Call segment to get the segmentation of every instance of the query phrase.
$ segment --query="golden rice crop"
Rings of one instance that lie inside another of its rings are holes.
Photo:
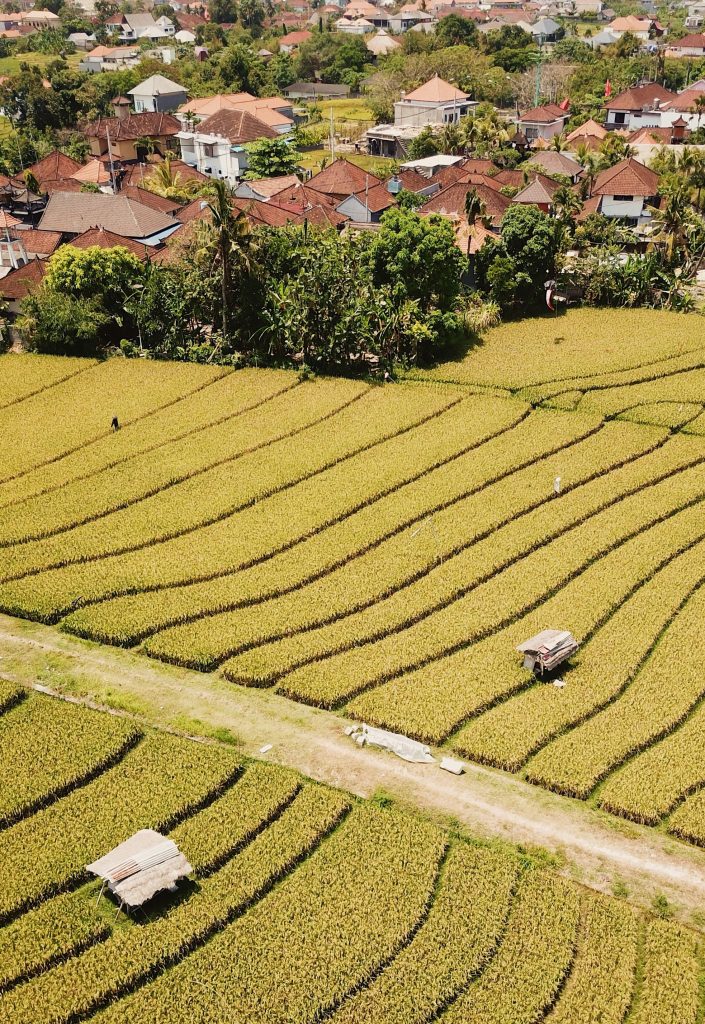
[[[677,836],[701,846],[705,846],[705,793],[701,790],[689,796],[672,814],[668,822],[668,831]]]
[[[700,966],[696,936],[675,923],[651,919],[646,930],[642,985],[637,1002],[629,1021],[635,1024],[694,1024],[699,1018],[698,1008],[700,1001]]]
[[[411,942],[379,977],[354,995],[330,1018],[337,1024],[399,1024],[422,1024],[431,1019],[486,967],[495,951],[505,924],[520,863],[505,852],[457,844],[452,847],[443,871],[440,887],[428,918]]]
[[[320,391],[316,385],[307,394],[311,407],[306,411],[306,399],[294,404],[302,426],[314,422],[306,437],[285,437],[271,445],[272,463],[268,474],[263,470],[261,453],[253,452],[239,461],[235,472],[225,463],[155,494],[92,523],[76,527],[57,537],[32,541],[6,549],[3,554],[3,577],[9,578],[38,569],[98,557],[153,541],[220,518],[282,486],[286,486],[327,464],[324,453],[309,450],[306,441],[315,442],[332,431],[326,418],[343,409],[341,427],[352,426],[356,415],[370,428],[372,424],[364,416],[365,405],[359,412],[346,408],[369,396],[363,385],[342,381]],[[346,443],[347,431],[337,444],[328,442],[334,453]],[[378,431],[379,409],[375,424]],[[254,465],[261,471],[255,475]]]
[[[608,772],[638,750],[643,749],[678,726],[705,692],[702,668],[705,639],[699,625],[705,612],[705,586],[695,592],[661,638],[650,657],[621,697],[588,721],[553,741],[529,762],[526,773],[529,779],[569,795],[584,798]]]
[[[161,628],[231,606],[258,601],[299,586],[372,547],[442,504],[457,500],[467,491],[484,485],[478,473],[478,447],[487,444],[494,452],[495,472],[502,472],[502,453],[512,444],[520,446],[529,421],[523,419],[527,408],[518,402],[490,402],[485,398],[458,403],[413,431],[404,433],[298,487],[238,513],[236,519],[209,530],[212,571],[225,573],[205,582],[147,591],[80,609],[63,621],[64,629],[113,643],[129,644]],[[266,524],[284,527],[288,520],[301,521],[314,507],[327,507],[333,523],[248,569],[228,573],[228,567],[261,556],[263,538],[271,539]],[[184,548],[182,539],[159,546],[159,565],[172,564],[188,572],[188,553],[183,549],[178,559],[168,553],[177,546]],[[554,427],[553,444],[560,444],[562,423]],[[144,554],[124,557],[134,566]],[[581,424],[574,430],[570,424],[570,437],[581,432]]]
[[[580,404],[580,410],[598,412],[603,415],[613,415],[624,412],[636,406],[660,402],[701,404],[705,393],[705,369],[693,369],[639,384],[627,385],[587,393]]]
[[[155,453],[174,442],[196,434],[212,425],[227,419],[240,416],[247,411],[296,386],[296,375],[285,371],[245,369],[209,380],[201,388],[187,392],[182,398],[90,443],[71,453],[0,485],[0,507],[23,501],[40,494],[58,491],[73,481],[84,480],[113,466],[136,461],[148,454],[152,460],[159,457]]]
[[[453,1003],[443,1018],[451,1024],[485,1024],[489,1021],[500,1021],[504,1024],[529,1024],[540,1019],[556,1000],[574,957],[580,906],[580,900],[576,889],[561,878],[533,870],[520,883],[516,902],[508,920],[506,932],[496,956],[480,979]]]
[[[562,396],[572,392],[581,397],[584,392],[598,392],[618,387],[644,383],[686,371],[701,369],[705,364],[705,348],[697,348],[687,352],[643,363],[625,370],[590,374],[523,388],[518,393],[524,399],[533,403],[543,401],[550,405]]]
[[[0,993],[10,986],[27,979],[72,956],[76,955],[91,945],[108,937],[110,928],[106,920],[96,915],[84,891],[60,894],[0,929]]]
[[[626,436],[602,431],[598,437],[568,453],[546,460],[546,480],[537,488],[535,473],[527,470],[438,513],[421,531],[416,525],[394,539],[393,551],[398,559],[417,560],[428,569],[409,585],[364,611],[340,618],[328,626],[308,631],[231,658],[224,668],[230,679],[258,685],[268,683],[308,662],[384,637],[423,620],[555,536],[619,499],[622,488],[629,490],[652,478],[654,461],[640,458],[645,440],[636,426]],[[551,485],[554,470],[565,464],[568,457],[576,476],[569,475],[565,493],[554,501]],[[614,470],[615,461],[634,461],[634,465]],[[449,536],[452,542],[445,548],[443,538]],[[342,700],[345,689],[336,696]]]
[[[508,542],[518,546],[527,527],[526,520],[517,522],[519,529],[506,528],[469,552],[470,559],[484,550],[487,561],[482,583],[439,610],[406,629],[367,646],[349,650],[331,660],[303,667],[283,680],[279,687],[289,695],[325,706],[336,703],[389,678],[428,664],[425,676],[437,677],[439,666],[429,664],[471,644],[532,610],[619,544],[680,507],[696,500],[705,493],[704,481],[699,466],[681,472],[613,503],[598,515],[591,513],[573,518],[579,524],[567,529],[568,521],[550,545],[544,543],[551,538],[551,522],[575,505],[581,506],[576,495],[567,495],[563,506],[558,500],[543,510],[543,521],[529,553],[516,559],[499,573],[505,551],[501,542],[506,532]],[[621,472],[636,475],[637,463],[611,475],[615,486]],[[430,584],[434,575],[441,578],[445,567],[441,566],[423,582]]]
[[[680,428],[696,417],[702,410],[702,405],[675,401],[662,401],[658,402],[641,404],[620,414],[620,418],[626,421],[658,425],[676,429]]]
[[[569,978],[554,1011],[545,1019],[552,1024],[622,1024],[631,1002],[638,957],[639,921],[636,913],[627,905],[593,892],[582,896],[582,910],[575,961]]]
[[[433,513],[433,522],[415,520],[405,529],[398,530],[354,559],[345,560],[337,570],[289,594],[246,609],[209,618],[163,633],[147,642],[144,649],[157,656],[200,667],[210,665],[237,651],[332,621],[366,607],[415,582],[443,561],[447,575],[451,573],[449,560],[502,523],[526,510],[518,504],[524,495],[530,508],[552,499],[552,490],[546,485],[542,493],[536,486],[536,462],[545,444],[549,451],[565,440],[561,420],[569,426],[568,441],[575,441],[574,425],[587,431],[591,425],[578,422],[575,417],[539,414],[537,419],[526,422],[493,443],[475,451],[473,475],[477,483],[469,484],[470,496],[451,501]],[[584,450],[570,451],[572,470],[569,487],[579,482],[581,474],[592,476],[603,468],[598,459],[617,459],[615,448],[602,435]],[[520,448],[530,421],[535,426],[529,435],[534,463],[531,470],[507,476],[497,456],[526,458]],[[545,481],[553,480],[556,471],[568,458],[563,451],[540,465]],[[494,501],[491,483],[500,474],[503,494],[513,496],[512,515],[501,500]],[[397,523],[405,506],[405,493],[397,492]],[[441,599],[438,589],[434,589],[434,601]],[[551,421],[558,421],[551,431]],[[364,629],[357,636],[364,639]],[[462,581],[467,576],[460,570]]]
[[[547,621],[567,624],[579,638],[589,635],[602,620],[616,610],[640,579],[640,569],[657,566],[663,555],[665,529],[654,533],[656,548],[651,552],[651,531],[639,533],[630,539],[619,543],[603,557],[593,560],[574,576],[563,582],[548,598],[501,630],[474,644],[361,695],[349,704],[348,709],[353,715],[436,741],[446,737],[465,719],[482,711],[498,700],[534,683],[534,676],[522,668],[515,646],[542,628]],[[702,504],[697,507],[702,516]]]
[[[356,806],[333,835],[292,876],[245,915],[146,988],[109,1008],[102,1024],[148,1019],[153,1024],[179,1019],[179,1007],[189,1004],[189,1019],[195,1024],[213,1021],[254,1024],[297,1024],[320,1018],[336,1006],[343,997],[365,983],[396,952],[416,926],[430,900],[445,841],[440,830],[412,818],[366,806]],[[217,978],[218,991],[214,996],[212,985],[201,982]]]
[[[142,733],[130,722],[110,716],[96,716],[84,707],[29,695],[18,707],[0,718],[0,829],[84,783],[120,759],[137,741]],[[67,756],[66,739],[70,734],[70,756]]]
[[[682,726],[659,742],[647,749],[610,777],[600,791],[599,802],[604,809],[646,824],[656,824],[672,810],[680,801],[705,783],[705,745],[704,740],[705,710],[699,706]]]
[[[302,390],[301,409],[309,402],[317,415],[313,423],[298,433],[272,442],[264,452],[254,451],[238,460],[234,467],[226,462],[91,523],[76,527],[61,535],[8,548],[3,552],[3,576],[7,579],[52,566],[61,566],[143,546],[216,522],[276,492],[288,489],[388,438],[410,428],[458,398],[443,391],[433,390],[434,399],[427,399],[424,392],[364,387],[349,381],[337,381],[319,391],[320,383]],[[288,520],[287,542],[291,541],[292,522]],[[325,522],[325,509],[318,509],[318,514]]]
[[[574,309],[558,319],[550,316],[504,323],[486,333],[481,346],[471,349],[464,360],[444,364],[427,371],[415,371],[413,376],[513,388],[629,370],[638,370],[643,366],[705,348],[705,328],[698,318],[682,314],[649,310],[587,309]]]
[[[242,777],[212,804],[184,821],[173,830],[171,836],[185,854],[198,875],[207,874],[231,857],[243,846],[249,842],[285,809],[299,792],[301,784],[294,772],[273,765],[253,764],[248,766]]]
[[[632,678],[669,620],[692,589],[705,579],[705,544],[697,539],[705,533],[702,521],[702,506],[697,505],[656,526],[607,558],[603,567],[611,582],[626,572],[625,583],[636,588],[578,652],[567,675],[568,685],[562,691],[540,682],[470,722],[453,737],[453,747],[474,759],[516,771],[532,753],[566,728],[575,724],[613,699]],[[506,667],[515,677],[519,671],[516,658]],[[577,613],[567,605],[564,614]],[[512,646],[506,638],[507,650]],[[550,605],[544,614],[551,614]]]
[[[20,686],[6,679],[0,678],[0,714],[2,714],[16,705],[25,695],[24,689]]]
[[[86,460],[86,474],[54,491],[24,500],[0,510],[0,545],[49,536],[126,506],[183,480],[195,477],[214,465],[231,462],[244,454],[309,425],[317,416],[317,410],[284,392],[244,414],[239,414],[231,388],[230,405],[236,408],[227,417],[177,440],[162,443],[156,451],[150,450],[147,457],[132,457],[87,476],[92,460]],[[206,403],[210,387],[196,396]],[[235,392],[240,401],[246,400],[247,390]],[[90,446],[101,449],[103,458],[107,444]],[[115,436],[130,434],[129,426]],[[144,427],[144,420],[134,424],[134,428]],[[226,381],[239,378],[231,374]]]
[[[96,360],[58,356],[32,356],[10,353],[0,356],[0,408],[19,402],[34,394],[52,386],[96,364]]]
[[[186,902],[173,906],[166,915],[143,926],[114,932],[109,939],[0,997],[0,1017],[16,1024],[67,1024],[149,981],[154,974],[179,961],[245,911],[320,843],[322,838],[336,826],[349,807],[342,794],[308,786],[284,814],[237,857],[204,883],[199,891]]]
[[[239,459],[272,443],[305,430],[320,419],[320,405],[325,416],[325,403],[308,403],[302,397],[305,391],[300,388],[292,393],[285,392],[243,415],[234,415],[211,426],[160,447],[156,456],[133,459],[92,475],[88,483],[82,479],[66,485],[56,492],[31,498],[0,511],[0,543],[7,544],[50,536],[128,506],[186,480],[192,480],[220,465],[227,465],[230,473],[237,473]]]
[[[236,771],[238,762],[231,752],[223,748],[192,743],[165,735],[147,737],[116,766],[107,770],[94,781],[0,833],[0,922],[52,894],[64,890],[82,877],[85,864],[101,855],[136,829],[150,826],[158,829],[168,827],[197,808],[199,804],[228,784]],[[65,750],[67,759],[71,758],[70,748]]]
[[[0,409],[0,435],[4,439],[0,480],[6,480],[85,445],[111,432],[111,422],[114,415],[125,425],[175,401],[225,372],[222,368],[138,360],[110,359],[32,396],[15,405]]]
[[[69,610],[75,602],[103,597],[152,585],[158,586],[211,575],[254,563],[313,535],[386,491],[384,481],[391,472],[393,485],[395,469],[380,472],[381,487],[376,483],[377,475],[357,472],[356,467],[368,469],[376,465],[377,453],[387,441],[409,432],[408,418],[428,407],[419,401],[397,404],[398,417],[392,416],[392,408],[379,407],[381,389],[374,389],[361,401],[303,436],[269,447],[266,462],[260,452],[239,461],[238,472],[218,499],[232,501],[239,493],[241,510],[237,517],[231,512],[208,527],[188,532],[157,548],[151,544],[134,552],[44,574],[23,588],[20,582],[11,590],[15,596],[24,590],[33,594],[31,615],[47,616],[47,607]],[[488,403],[480,408],[481,434],[498,430]],[[510,401],[501,419],[507,428],[525,413],[523,408]],[[198,500],[204,511],[214,499],[202,494]],[[181,514],[187,518],[199,509],[183,506]],[[163,495],[163,514],[167,514],[168,499]],[[339,494],[342,507],[330,496]],[[461,426],[463,437],[467,437],[467,426]],[[301,479],[302,466],[308,468]]]
[[[705,411],[692,420],[683,428],[685,433],[695,434],[696,435],[701,436],[705,435]]]

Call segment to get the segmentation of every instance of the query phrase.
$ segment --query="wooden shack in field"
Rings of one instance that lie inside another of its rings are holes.
[[[175,889],[178,881],[188,876],[193,870],[187,859],[172,840],[151,829],[145,829],[139,831],[105,855],[87,866],[87,870],[103,880],[101,894],[108,888],[122,907],[130,909],[140,906],[162,891]]]
[[[552,670],[578,650],[578,644],[571,632],[552,629],[546,629],[517,646],[516,650],[524,655],[524,667],[540,674]]]

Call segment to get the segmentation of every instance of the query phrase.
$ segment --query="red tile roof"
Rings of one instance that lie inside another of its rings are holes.
[[[229,139],[232,144],[242,144],[264,138],[271,139],[278,137],[278,132],[252,114],[244,110],[229,109],[224,108],[208,117],[197,126],[196,131],[200,134],[219,136]]]
[[[84,183],[71,177],[69,178],[57,179],[51,180],[47,179],[40,183],[42,192],[50,196],[57,192],[77,193],[81,192]]]
[[[120,194],[161,212],[168,214],[173,214],[182,208],[182,204],[155,194],[147,189],[134,185],[124,185],[120,190]]]
[[[605,105],[607,110],[634,111],[641,111],[645,106],[652,108],[657,100],[661,106],[668,104],[677,99],[676,94],[655,83],[651,82],[634,86],[612,98]]]
[[[654,196],[658,193],[659,175],[634,159],[629,158],[602,172],[598,176],[592,189],[593,195],[609,195]]]
[[[366,206],[371,213],[378,213],[394,205],[395,201],[392,195],[388,190],[386,184],[382,183],[356,193],[355,196],[359,202]]]
[[[512,202],[521,204],[542,206],[551,204],[553,194],[559,186],[557,183],[545,178],[541,175],[537,175],[534,179],[527,184],[513,199]],[[546,181],[550,181],[550,185],[546,185]]]
[[[485,159],[468,157],[458,162],[443,168],[431,177],[431,182],[438,182],[443,187],[460,179],[466,173],[474,173],[487,174],[498,170],[491,160]]]
[[[275,195],[271,200],[280,203],[297,203],[304,206],[312,206],[324,204],[333,209],[339,200],[335,197],[327,194],[311,187],[310,183],[303,184],[296,182]]]
[[[165,113],[146,112],[137,114],[130,114],[127,118],[109,117],[102,117],[84,126],[83,133],[87,138],[106,138],[109,131],[111,141],[134,140],[143,137],[159,138],[172,136],[182,130],[182,126],[179,120],[171,114]]]
[[[46,179],[56,180],[70,177],[81,169],[82,164],[57,150],[54,150],[45,157],[28,168],[28,172],[32,173],[41,186]]]
[[[59,232],[47,231],[36,229],[22,229],[14,232],[14,237],[21,241],[28,255],[33,256],[37,255],[44,256],[48,256],[57,248],[61,241],[62,236]]]
[[[564,110],[555,104],[546,104],[531,109],[520,117],[520,122],[539,123],[550,123],[561,118],[566,120],[569,116],[568,112]]]
[[[343,158],[338,158],[308,181],[308,186],[322,193],[343,198],[381,183],[381,179]]]
[[[513,188],[519,188],[523,186],[524,182],[524,176],[522,170],[512,169],[503,169],[494,176],[494,181],[500,188],[506,186]]]
[[[85,249],[96,246],[103,248],[123,247],[143,260],[152,249],[130,238],[114,233],[103,228],[91,228],[71,240],[70,245],[80,249]]]
[[[401,187],[405,190],[412,192],[418,192],[432,184],[429,179],[420,174],[415,169],[407,169],[397,172],[396,177],[401,183]],[[392,178],[391,177],[384,182],[386,188]]]
[[[440,192],[420,208],[421,215],[428,215],[432,213],[438,213],[451,217],[465,217],[465,206],[467,194],[474,189],[484,205],[493,225],[499,224],[511,201],[500,192],[481,184],[477,185],[459,183],[455,183]]]
[[[696,48],[701,49],[705,48],[705,34],[699,33],[692,33],[678,40],[669,43],[669,48]]]
[[[278,41],[279,45],[292,46],[297,46],[313,38],[313,33],[309,31],[304,30],[300,31],[295,31],[281,37]]]
[[[196,198],[176,212],[175,217],[183,224],[189,223],[194,220],[207,219],[210,215],[209,205],[207,199],[203,198]]]
[[[685,111],[696,111],[696,102],[699,97],[703,97],[705,93],[698,89],[687,89],[679,94],[668,104],[668,108],[672,110]]]
[[[7,300],[19,300],[24,298],[40,284],[47,271],[47,266],[45,262],[34,258],[28,263],[12,271],[0,280],[0,294]]]

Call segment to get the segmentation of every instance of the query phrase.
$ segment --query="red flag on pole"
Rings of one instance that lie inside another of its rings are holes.
[[[605,93],[604,91],[605,98],[609,98],[612,93],[612,88],[610,80],[608,79],[605,84]]]
[[[566,97],[559,105],[560,109],[564,111],[568,111],[570,106],[570,102],[568,97]]]

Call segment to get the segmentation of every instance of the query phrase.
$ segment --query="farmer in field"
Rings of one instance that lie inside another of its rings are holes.
[[[113,416],[111,423],[111,427],[114,432],[118,431],[120,427],[118,418],[117,416]]]

